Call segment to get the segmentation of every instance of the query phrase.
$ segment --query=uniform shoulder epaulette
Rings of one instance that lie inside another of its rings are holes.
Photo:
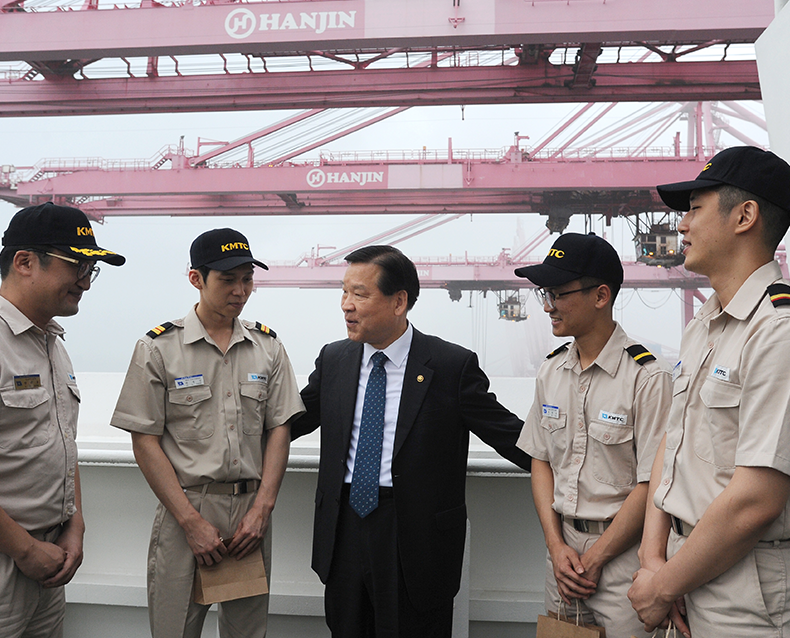
[[[174,327],[175,324],[171,322],[164,322],[164,323],[152,329],[146,333],[147,336],[153,339],[159,336]]]
[[[571,342],[567,342],[565,343],[554,350],[546,356],[546,359],[550,359],[556,356],[562,352],[566,350]]]
[[[628,353],[638,364],[643,365],[648,362],[657,360],[655,356],[643,346],[639,344],[634,344],[625,349]]]
[[[768,286],[767,289],[767,293],[773,306],[777,307],[785,305],[790,305],[790,286],[783,283],[776,283]]]
[[[272,329],[265,325],[259,322],[255,322],[255,329],[264,333],[272,337],[272,338],[276,338],[276,333]]]

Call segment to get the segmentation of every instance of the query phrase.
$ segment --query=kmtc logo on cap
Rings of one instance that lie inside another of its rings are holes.
[[[605,240],[591,233],[587,235],[567,232],[559,237],[549,251],[542,264],[523,267],[515,270],[516,275],[527,278],[539,287],[548,288],[555,287],[586,276],[596,278],[620,287],[623,280],[623,271],[620,259],[614,248]]]
[[[236,250],[251,251],[247,243],[241,242],[233,242],[231,243],[224,244],[221,246],[221,250],[223,253],[227,251],[228,252]]]
[[[193,269],[205,266],[213,270],[227,271],[244,264],[251,263],[268,270],[267,265],[253,258],[247,238],[241,232],[228,228],[206,231],[194,240],[190,249],[191,264]]]

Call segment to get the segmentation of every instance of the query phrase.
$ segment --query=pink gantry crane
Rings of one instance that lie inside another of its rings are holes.
[[[745,144],[754,142],[729,122],[733,118],[764,126],[759,115],[735,100],[760,99],[756,64],[748,49],[773,17],[773,1],[716,0],[610,3],[605,0],[489,0],[477,3],[361,0],[309,0],[277,2],[158,2],[148,0],[133,8],[91,0],[13,0],[0,6],[0,116],[307,108],[283,121],[229,143],[198,142],[197,154],[180,142],[147,161],[43,160],[28,169],[5,164],[0,172],[0,197],[19,206],[50,199],[76,204],[98,220],[109,215],[178,215],[418,213],[431,226],[468,213],[539,213],[551,232],[562,232],[572,214],[628,218],[634,226],[639,263],[627,265],[627,279],[635,286],[684,288],[689,308],[703,283],[677,265],[675,219],[658,200],[652,187],[692,176],[719,147],[722,132]],[[415,105],[555,102],[583,102],[574,114],[532,147],[516,132],[513,145],[498,151],[447,151],[379,152],[352,155],[322,152],[318,159],[304,159],[305,153]],[[454,299],[465,289],[498,291],[506,302],[525,283],[512,277],[512,268],[527,256],[502,254],[494,259],[421,263],[426,284],[446,287]],[[332,260],[315,258],[281,270],[281,280],[267,279],[266,285],[334,285]],[[598,124],[619,102],[659,101],[602,130]],[[671,127],[686,119],[685,140],[678,130],[668,145],[664,138]],[[310,127],[311,140],[299,135]]]

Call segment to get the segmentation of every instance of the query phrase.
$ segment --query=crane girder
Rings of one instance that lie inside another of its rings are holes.
[[[192,1],[180,5],[109,9],[105,10],[20,11],[18,5],[0,15],[3,44],[0,60],[50,61],[54,60],[235,53],[258,54],[323,50],[366,50],[386,48],[443,45],[465,47],[496,45],[526,46],[536,44],[649,42],[655,45],[715,41],[754,42],[774,17],[774,0],[696,0],[693,4],[685,0],[631,0],[606,4],[605,0],[482,0],[462,4],[462,22],[453,21],[449,3],[402,0],[387,3],[380,0],[324,0],[309,2],[270,3],[238,2],[195,5]]]
[[[574,102],[750,100],[761,97],[756,61],[751,60],[667,62],[598,65],[596,83],[579,85],[571,84],[575,76],[571,66],[544,63],[528,66],[490,66],[363,70],[335,70],[310,73],[292,72],[228,74],[142,78],[81,79],[62,77],[56,80],[0,82],[0,117],[282,109],[463,104]]]
[[[481,0],[451,9],[443,3],[408,0],[392,3],[375,0],[325,0],[281,3],[219,2],[165,6],[152,2],[130,9],[34,11],[15,0],[0,10],[1,62],[28,64],[28,69],[10,68],[0,76],[0,117],[369,106],[614,101],[664,101],[760,99],[759,84],[755,60],[728,59],[727,45],[754,42],[774,16],[773,0],[698,0],[692,4],[685,0],[633,0],[608,4],[603,0]],[[653,58],[620,61],[620,49],[632,47],[651,53]],[[725,45],[725,55],[701,60],[692,55],[716,44]],[[549,60],[552,50],[571,52],[570,60]],[[213,72],[200,71],[207,57],[214,57]],[[601,54],[606,49],[618,51],[614,62]],[[288,59],[283,64],[267,67],[267,61]],[[133,70],[135,58],[145,63]]]
[[[60,167],[61,173],[0,187],[0,198],[17,203],[23,198],[32,203],[53,198],[73,203],[97,218],[110,215],[205,214],[296,214],[469,212],[533,212],[549,215],[557,208],[565,215],[583,213],[616,216],[624,206],[633,211],[665,210],[651,189],[659,182],[679,181],[703,168],[704,161],[691,158],[644,159],[580,158],[571,160],[533,161],[523,154],[516,154],[516,163],[474,161],[390,163],[290,164],[275,166],[210,168],[201,166],[176,170],[122,170]]]

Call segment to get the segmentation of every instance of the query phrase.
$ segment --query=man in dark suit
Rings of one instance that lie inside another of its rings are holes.
[[[406,316],[420,293],[415,265],[400,251],[389,246],[369,246],[348,254],[341,303],[349,339],[324,346],[302,395],[307,411],[291,428],[294,439],[321,427],[321,450],[314,525],[313,568],[326,585],[325,604],[327,623],[334,638],[396,638],[447,637],[451,636],[453,599],[459,589],[466,528],[465,482],[470,430],[524,470],[530,468],[530,457],[515,447],[523,421],[496,401],[474,352],[414,330]]]

